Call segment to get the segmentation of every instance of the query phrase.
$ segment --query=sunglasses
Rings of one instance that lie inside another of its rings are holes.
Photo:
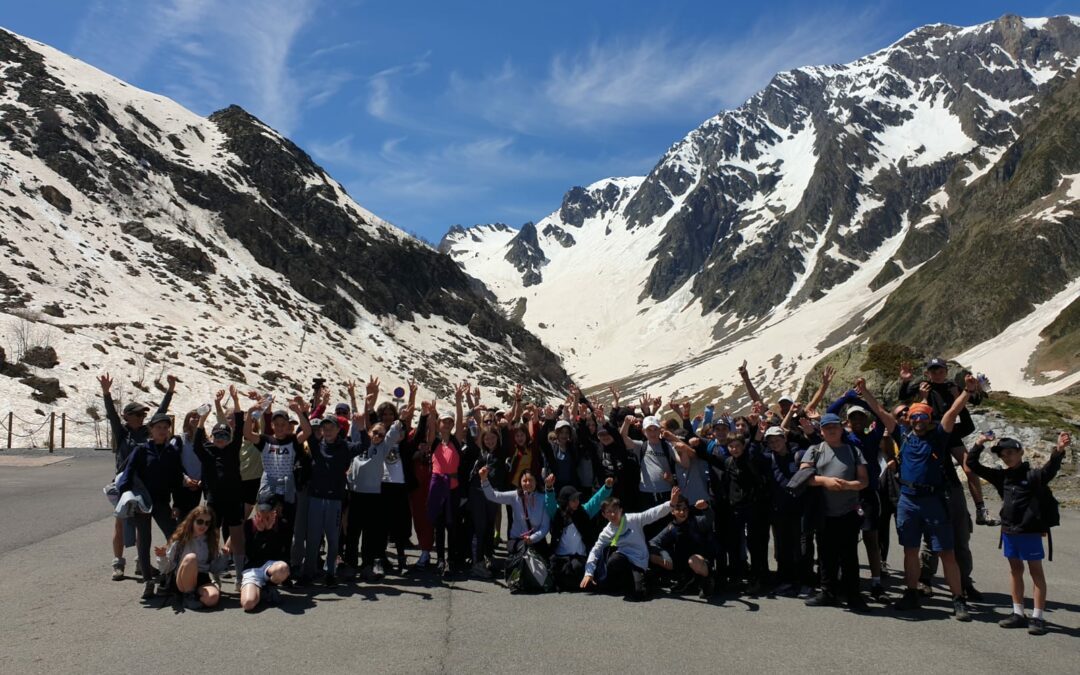
[[[931,419],[928,414],[922,413],[918,413],[914,414],[908,416],[911,421],[923,421]]]
[[[373,437],[384,437],[385,433],[377,431],[374,431],[369,434]]]
[[[212,524],[211,520],[196,518],[194,521],[195,525],[200,526],[208,527]]]

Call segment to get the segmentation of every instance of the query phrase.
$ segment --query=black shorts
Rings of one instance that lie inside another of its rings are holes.
[[[214,513],[219,525],[223,527],[238,526],[243,525],[244,515],[244,506],[234,491],[224,495],[219,495],[211,494],[208,501],[208,505]]]
[[[197,579],[195,588],[196,590],[203,586],[208,585],[212,583],[209,573],[200,571],[197,575]],[[176,573],[175,570],[170,575],[170,589],[172,593],[181,593],[176,583]]]
[[[244,480],[240,482],[240,495],[244,504],[254,505],[257,503],[258,493],[261,482],[261,477],[256,479]]]

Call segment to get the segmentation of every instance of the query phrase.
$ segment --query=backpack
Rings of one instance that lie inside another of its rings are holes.
[[[554,577],[551,572],[547,561],[533,547],[525,547],[522,552],[512,557],[508,562],[506,580],[507,587],[513,593],[541,593],[551,591],[554,586]]]

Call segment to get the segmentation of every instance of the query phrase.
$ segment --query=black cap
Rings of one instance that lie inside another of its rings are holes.
[[[132,401],[125,405],[123,409],[124,416],[140,413],[144,413],[148,412],[150,408],[145,404],[136,401]]]
[[[165,413],[156,413],[151,417],[149,421],[149,425],[152,426],[162,422],[171,423],[172,421],[169,415]]]
[[[228,425],[224,423],[217,423],[212,429],[211,436],[214,437],[230,438],[232,434],[232,431]]]
[[[926,370],[937,368],[948,368],[947,363],[945,360],[939,357],[936,357],[929,360],[926,365]]]
[[[277,505],[279,497],[265,486],[261,488],[257,494],[257,504],[256,509],[261,512],[272,511]]]
[[[1023,448],[1020,442],[1015,439],[1009,438],[1002,438],[996,445],[991,448],[991,451],[996,454],[1000,455],[1002,450],[1010,449],[1023,451]]]
[[[351,411],[349,404],[345,403],[338,403],[335,407],[335,415],[349,415]]]
[[[557,499],[558,503],[564,506],[569,503],[569,501],[576,498],[580,500],[580,493],[578,489],[573,486],[568,485],[561,488]]]

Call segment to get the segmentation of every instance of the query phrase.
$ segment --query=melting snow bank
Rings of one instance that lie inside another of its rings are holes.
[[[997,336],[955,357],[955,360],[987,375],[995,390],[1005,390],[1018,397],[1035,397],[1051,395],[1080,381],[1080,371],[1038,386],[1028,376],[1027,370],[1030,359],[1042,340],[1039,333],[1048,325],[1072,302],[1080,295],[1080,277],[1051,299],[1039,305],[1028,315],[1011,325]]]

